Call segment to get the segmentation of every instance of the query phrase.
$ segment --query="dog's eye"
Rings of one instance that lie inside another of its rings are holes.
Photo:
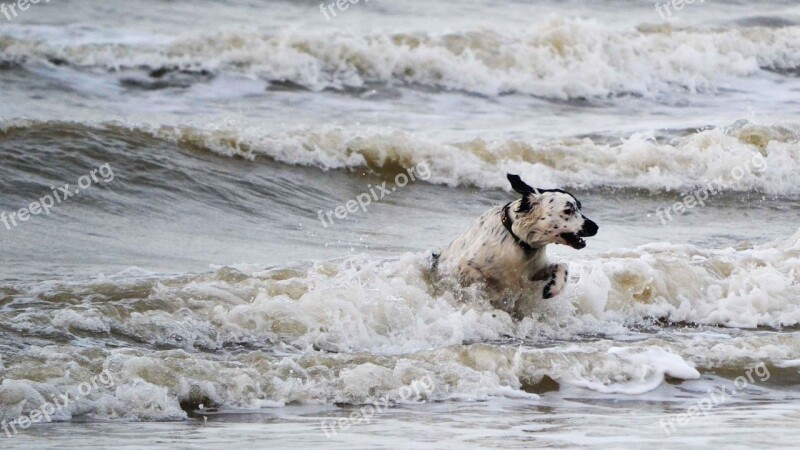
[[[569,215],[573,214],[574,212],[575,211],[571,208],[568,208],[564,210],[564,214]]]

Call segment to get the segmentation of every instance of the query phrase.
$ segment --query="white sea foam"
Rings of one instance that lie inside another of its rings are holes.
[[[504,174],[509,172],[518,174],[541,188],[572,188],[585,189],[597,187],[633,188],[655,191],[684,191],[720,180],[725,182],[721,191],[749,191],[792,196],[800,194],[800,127],[795,124],[762,125],[740,120],[727,127],[690,131],[671,138],[657,138],[649,133],[636,133],[613,143],[607,139],[573,138],[540,141],[504,140],[489,142],[479,139],[458,143],[441,143],[396,130],[349,130],[327,127],[289,131],[282,133],[266,133],[257,128],[188,127],[106,124],[73,124],[80,127],[117,129],[124,125],[124,132],[140,132],[182,147],[206,149],[219,155],[253,160],[268,158],[288,165],[311,166],[326,170],[351,169],[369,169],[379,173],[395,171],[400,167],[414,167],[424,163],[432,170],[426,182],[451,186],[469,186],[490,189],[510,189]],[[25,120],[0,121],[0,130],[7,133],[16,128],[47,127],[53,123]]]
[[[541,187],[562,187],[585,188],[603,186],[639,188],[659,191],[688,189],[721,178],[727,183],[725,190],[794,195],[800,193],[800,133],[795,125],[762,125],[741,121],[728,127],[694,131],[668,140],[655,138],[651,133],[636,133],[615,143],[596,142],[590,138],[569,138],[536,142],[512,140],[489,142],[480,139],[459,143],[438,143],[399,131],[385,130],[356,132],[335,128],[324,128],[265,135],[256,129],[238,129],[234,130],[162,127],[149,130],[153,135],[176,143],[204,147],[222,155],[253,159],[264,156],[289,164],[334,169],[367,167],[377,171],[394,166],[410,167],[425,162],[433,173],[428,182],[448,185],[509,189],[504,173],[517,173]],[[738,181],[732,174],[736,168],[748,169]]]
[[[273,35],[239,32],[184,38],[167,43],[161,39],[150,44],[121,41],[119,37],[108,43],[95,42],[66,45],[44,33],[41,40],[21,37],[0,40],[0,60],[23,62],[30,58],[60,59],[78,67],[100,67],[117,70],[129,68],[171,68],[218,73],[226,71],[256,75],[271,81],[290,81],[313,90],[359,88],[371,83],[395,83],[416,84],[493,96],[504,93],[520,93],[553,98],[589,98],[628,94],[649,97],[658,97],[676,90],[692,92],[711,91],[727,86],[731,78],[752,76],[763,68],[790,70],[800,66],[800,27],[728,29],[673,29],[667,26],[613,29],[594,21],[553,17],[534,24],[528,32],[512,33],[488,29],[441,34],[419,33],[358,35],[345,33],[284,31]]]
[[[262,408],[294,403],[369,403],[382,398],[401,402],[400,388],[429,375],[435,384],[428,400],[474,400],[494,396],[537,398],[529,391],[548,377],[563,386],[631,396],[658,388],[666,378],[697,379],[701,371],[721,367],[738,371],[757,360],[779,367],[793,367],[800,358],[800,342],[795,333],[779,332],[730,335],[723,331],[652,334],[637,338],[628,330],[629,325],[650,326],[654,317],[670,322],[729,327],[783,327],[800,325],[800,231],[790,238],[752,248],[711,250],[684,245],[655,244],[568,261],[573,278],[561,298],[538,304],[535,314],[518,323],[477,297],[466,303],[451,292],[441,291],[427,278],[426,259],[418,254],[387,261],[362,255],[336,262],[317,262],[289,268],[228,267],[191,279],[161,280],[148,289],[140,288],[147,281],[113,279],[126,299],[115,301],[124,309],[108,308],[110,298],[98,303],[60,304],[58,308],[38,308],[38,313],[5,314],[4,325],[28,336],[80,335],[90,344],[100,333],[135,345],[125,350],[107,346],[31,346],[5,365],[6,378],[0,390],[0,409],[8,419],[25,413],[49,394],[69,388],[106,368],[115,378],[114,389],[99,389],[66,410],[62,421],[83,414],[139,420],[171,420],[186,417],[179,403],[216,405],[231,408]],[[49,285],[43,289],[86,295],[95,289],[113,296],[108,277],[81,286]],[[576,340],[581,335],[601,335],[627,333],[628,340]],[[520,347],[499,342],[510,337],[546,345]],[[546,344],[552,339],[571,339],[568,345]],[[134,287],[145,293],[139,298],[129,296]],[[43,372],[42,359],[50,361]]]

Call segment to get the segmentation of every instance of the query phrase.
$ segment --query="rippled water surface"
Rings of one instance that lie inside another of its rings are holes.
[[[0,255],[0,444],[2,448],[514,448],[794,448],[800,391],[800,9],[794,1],[720,1],[689,4],[664,21],[650,1],[360,2],[327,21],[318,3],[302,1],[61,1],[31,5],[11,20],[0,14]],[[431,276],[429,255],[449,243],[487,209],[513,200],[504,174],[518,173],[533,186],[571,190],[601,230],[584,251],[555,247],[549,255],[570,265],[567,291],[551,301],[536,300],[522,321],[493,308],[479,291],[451,292]],[[388,196],[325,226],[319,216],[385,182]],[[703,205],[661,220],[688,196],[706,195]],[[49,214],[9,216],[55,195]],[[412,167],[429,174],[403,187],[393,182]],[[39,410],[52,421],[26,424]]]

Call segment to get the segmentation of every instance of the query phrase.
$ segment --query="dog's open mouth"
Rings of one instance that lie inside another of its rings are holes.
[[[574,233],[564,233],[559,236],[564,240],[565,244],[575,249],[583,249],[586,245],[585,240]]]

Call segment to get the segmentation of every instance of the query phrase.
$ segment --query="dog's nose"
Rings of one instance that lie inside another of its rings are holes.
[[[597,224],[591,220],[587,218],[585,221],[583,226],[578,236],[585,237],[589,237],[594,236],[598,233],[599,228]]]

